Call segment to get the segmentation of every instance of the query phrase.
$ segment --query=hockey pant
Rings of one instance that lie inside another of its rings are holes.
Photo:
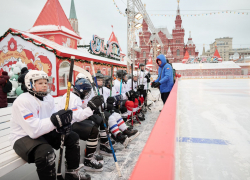
[[[112,113],[109,117],[108,122],[111,133],[116,137],[116,136],[120,131],[121,130],[122,132],[127,129],[127,127],[122,117],[119,113],[113,112],[115,113]]]
[[[16,141],[13,148],[18,155],[23,159],[29,163],[35,163],[37,168],[37,172],[40,180],[56,180],[55,158],[56,158],[53,148],[57,150],[60,148],[61,142],[61,135],[54,130],[49,133],[42,136],[36,139],[32,139],[28,136],[22,137]],[[67,163],[68,169],[77,169],[79,166],[80,156],[79,135],[73,131],[65,137],[64,144],[65,148],[66,146],[65,156]]]

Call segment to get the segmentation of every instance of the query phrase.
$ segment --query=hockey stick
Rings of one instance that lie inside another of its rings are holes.
[[[73,73],[74,61],[75,57],[73,56],[72,55],[71,60],[69,75],[69,78],[67,88],[67,94],[66,99],[65,110],[67,110],[69,105],[70,94],[71,88],[71,84]],[[64,180],[63,176],[62,178],[61,168],[62,164],[62,160],[64,145],[65,136],[64,131],[61,136],[61,143],[59,157],[58,163],[57,180]]]
[[[83,69],[83,68],[76,66],[74,66],[74,70],[83,74],[89,78],[87,79],[89,79],[95,94],[99,94],[98,88],[97,87],[98,87],[96,79],[95,71],[94,70],[93,62],[92,60],[91,64],[93,72],[94,77],[96,82],[96,88],[94,84],[94,83],[93,79],[90,73]],[[120,170],[120,168],[117,161],[113,146],[112,145],[112,144],[109,134],[105,121],[105,116],[103,112],[101,107],[99,107],[99,110],[102,116],[103,121],[104,125],[108,140],[109,140],[109,142],[112,152],[116,167],[116,168],[118,172],[119,177],[121,177],[122,176]]]
[[[132,85],[131,84],[132,88],[132,92],[133,90],[133,63],[131,63],[131,67],[132,77],[131,81]],[[134,121],[133,123],[133,106],[132,108],[131,120],[131,124],[133,128]]]
[[[111,67],[111,80],[110,93],[110,98],[112,95],[112,88],[113,74],[113,64]]]

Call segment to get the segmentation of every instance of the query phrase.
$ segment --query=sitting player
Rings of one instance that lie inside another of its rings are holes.
[[[40,180],[56,180],[55,157],[56,157],[53,149],[59,149],[61,144],[61,132],[66,133],[64,144],[66,147],[65,157],[67,162],[67,170],[65,174],[65,180],[90,180],[91,178],[88,174],[84,175],[80,170],[79,164],[80,156],[79,135],[71,130],[72,110],[64,110],[64,108],[56,113],[53,97],[48,92],[48,76],[44,71],[30,70],[25,77],[25,85],[28,92],[22,94],[17,98],[13,104],[12,111],[10,139],[16,153],[23,159],[29,163],[35,163],[37,168],[37,173]]]
[[[96,150],[98,142],[98,136],[99,132],[98,127],[103,130],[100,140],[101,142],[100,149],[100,153],[103,154],[112,156],[112,153],[108,146],[106,148],[106,142],[108,145],[108,141],[104,126],[103,121],[101,117],[92,112],[98,111],[98,107],[102,105],[103,101],[103,96],[95,96],[90,99],[87,104],[87,107],[82,108],[82,103],[87,100],[87,98],[91,95],[91,91],[92,87],[89,81],[85,79],[81,78],[76,80],[73,90],[70,95],[69,109],[73,110],[72,126],[72,130],[78,134],[81,140],[87,141],[86,143],[86,147],[84,163],[84,168],[88,171],[103,171],[103,165],[96,160],[102,160],[102,157],[95,155],[94,154]],[[60,101],[59,105],[60,109],[66,100],[67,94],[65,94]]]

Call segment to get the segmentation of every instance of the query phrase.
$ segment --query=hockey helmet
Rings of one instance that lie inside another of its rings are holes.
[[[117,70],[116,75],[118,78],[123,79],[124,77],[125,75],[126,77],[127,73],[125,70]]]
[[[104,82],[105,87],[106,87],[110,89],[111,85],[111,76],[106,76],[105,75]],[[114,86],[112,81],[112,88]]]
[[[74,90],[79,96],[82,100],[85,99],[86,99],[91,95],[91,91],[92,87],[90,83],[87,79],[82,78],[78,78],[80,79],[76,80],[74,87],[73,85]]]
[[[80,79],[81,78],[87,79],[88,81],[88,77],[82,73],[80,73],[76,76],[76,80]]]
[[[43,71],[34,70],[30,70],[25,76],[24,82],[26,87],[28,91],[33,93],[41,97],[44,97],[50,92],[49,85],[48,88],[47,92],[36,91],[35,86],[34,86],[36,81],[40,79],[47,79],[45,80],[49,81],[48,74]]]

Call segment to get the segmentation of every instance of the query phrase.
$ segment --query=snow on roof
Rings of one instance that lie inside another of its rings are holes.
[[[126,65],[126,63],[124,62],[118,61],[103,57],[95,55],[90,54],[87,50],[88,49],[83,49],[79,50],[66,47],[65,47],[54,42],[36,35],[21,31],[17,30],[14,30],[21,33],[23,33],[22,34],[31,38],[37,41],[46,45],[50,48],[55,49],[60,52],[64,54],[70,55],[77,56],[84,58],[90,58],[99,61],[101,61],[109,63],[109,62],[114,63],[120,65]]]
[[[190,64],[176,63],[172,63],[174,69],[179,70],[184,70],[201,69],[236,69],[241,67],[237,64],[231,61],[224,61],[221,63],[206,63]]]
[[[48,25],[39,25],[41,26],[37,26],[33,27],[27,31],[28,33],[39,32],[57,31],[62,31],[72,35],[75,36],[80,37],[77,34],[64,26]]]

